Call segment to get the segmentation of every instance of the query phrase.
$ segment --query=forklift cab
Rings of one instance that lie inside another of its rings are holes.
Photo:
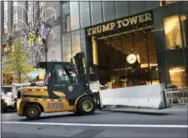
[[[44,85],[46,85],[48,89],[48,92],[49,98],[55,99],[59,99],[60,97],[53,92],[61,92],[66,95],[66,98],[69,99],[69,103],[72,105],[73,105],[76,99],[80,96],[84,94],[91,94],[91,92],[89,88],[89,85],[86,67],[85,65],[85,61],[83,53],[78,53],[74,58],[75,64],[74,64],[70,62],[39,62],[37,65],[38,68],[45,68],[46,70],[46,76],[44,81]]]

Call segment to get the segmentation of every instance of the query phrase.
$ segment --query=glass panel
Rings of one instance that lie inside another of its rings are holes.
[[[169,49],[173,49],[182,48],[182,44],[181,37],[180,28],[179,19],[177,15],[169,17],[168,17],[164,19],[164,28],[166,39],[166,47]]]
[[[85,29],[82,29],[81,32],[81,50],[82,52],[86,52],[86,44],[85,33]]]
[[[65,17],[66,23],[65,24],[66,28],[66,32],[70,32],[71,28],[70,26],[71,24],[70,15],[66,15]]]
[[[91,4],[91,11],[92,21],[92,25],[97,24],[102,22],[102,11],[101,2],[96,2],[92,1]]]
[[[163,6],[175,3],[177,1],[171,0],[163,0],[161,1],[160,2],[160,6]]]
[[[186,14],[181,16],[181,20],[183,32],[184,45],[187,47],[188,47],[188,13]]]
[[[69,77],[63,68],[62,65],[55,65],[53,77],[54,77],[55,84],[60,85],[66,83],[64,82],[69,83],[70,83]]]
[[[8,32],[8,2],[4,2],[4,34],[7,34]]]
[[[144,11],[144,2],[146,1],[129,1],[129,10],[130,14],[133,14],[138,13]]]
[[[171,85],[174,85],[178,87],[185,87],[186,85],[186,80],[185,67],[179,66],[175,66],[177,67],[170,67],[169,70],[170,77]]]
[[[28,2],[28,23],[31,23],[34,18],[33,11],[34,13],[34,3],[32,2]]]
[[[13,23],[17,21],[18,19],[17,9],[16,4],[17,6],[18,2],[13,2]]]
[[[71,22],[71,30],[75,30],[79,28],[80,24],[79,21],[79,11],[78,2],[70,2],[70,8]]]
[[[117,18],[123,17],[128,15],[128,2],[126,1],[120,1],[122,2],[118,1],[117,0],[116,4]]]
[[[70,3],[68,2],[66,2],[62,4],[62,24],[63,28],[62,26],[63,32],[63,33],[70,32],[70,23],[71,25],[70,18]]]
[[[81,28],[85,27],[90,25],[90,13],[89,2],[80,2],[80,18]]]
[[[80,30],[76,31],[75,31],[71,33],[72,35],[72,57],[74,57],[76,53],[81,52],[80,43]]]
[[[144,5],[145,9],[152,9],[156,8],[160,6],[160,1],[144,1]]]
[[[103,13],[104,21],[108,21],[114,19],[115,19],[115,9],[114,2],[102,2],[103,4]]]
[[[63,61],[68,62],[72,61],[71,60],[71,37],[70,33],[63,35],[63,39],[62,37],[63,43]]]

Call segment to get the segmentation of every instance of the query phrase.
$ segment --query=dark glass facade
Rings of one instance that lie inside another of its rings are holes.
[[[186,2],[178,2],[173,4],[172,4],[158,8],[154,10],[155,22],[155,40],[157,47],[159,69],[160,71],[159,75],[162,82],[169,83],[177,84],[178,86],[183,87],[188,86],[188,81],[187,77],[188,73],[188,61],[187,54],[188,56],[187,49],[187,43],[188,37],[187,38],[188,29],[187,31],[188,24],[187,26],[188,17],[187,19],[188,13],[188,8],[187,10],[188,3]]]
[[[90,12],[91,16],[91,19],[92,25],[100,23],[103,21],[102,6],[102,2],[92,1],[91,3],[90,1],[91,9],[91,14]]]
[[[104,21],[107,21],[112,20],[116,18],[115,6],[115,2],[111,1],[107,2],[103,1],[105,2],[102,2],[103,15]]]
[[[63,32],[62,36],[63,52],[62,50],[63,61],[70,61],[70,58],[74,56],[76,52],[82,51],[86,54],[89,65],[92,64],[92,56],[89,54],[92,53],[88,48],[89,43],[85,33],[86,29],[98,24],[102,24],[109,21],[118,20],[119,18],[132,16],[132,15],[141,13],[149,10],[153,12],[154,18],[154,23],[153,21],[154,28],[152,31],[154,34],[154,40],[156,49],[159,78],[160,82],[167,84],[170,83],[174,83],[178,85],[183,87],[188,85],[187,77],[188,67],[188,16],[188,2],[178,2],[174,3],[164,6],[160,6],[160,1],[145,1],[141,2],[123,1],[111,1],[107,2],[97,1],[86,2],[62,2],[61,11],[62,9],[62,32]],[[178,82],[174,79],[180,76]]]
[[[80,24],[81,28],[83,28],[89,26],[91,24],[90,15],[90,3],[88,2],[80,2]]]

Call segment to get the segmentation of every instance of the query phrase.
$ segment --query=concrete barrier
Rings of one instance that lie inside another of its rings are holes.
[[[124,106],[131,107],[142,108],[161,109],[170,107],[170,103],[169,102],[166,98],[165,90],[162,84],[153,84],[155,85],[150,85],[138,86],[123,88],[113,89],[101,90],[100,93],[101,106]]]

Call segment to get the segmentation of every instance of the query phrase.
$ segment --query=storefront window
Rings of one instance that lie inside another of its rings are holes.
[[[166,40],[166,47],[169,49],[173,49],[182,48],[182,42],[181,38],[180,25],[179,18],[176,14],[175,16],[168,17],[164,19],[164,28]]]
[[[92,22],[93,26],[95,24],[97,24],[102,22],[102,11],[101,2],[92,1],[91,4],[91,12]]]
[[[155,43],[154,34],[151,30],[143,30],[143,31],[122,35],[118,35],[113,37],[103,38],[102,37],[97,39],[97,43],[98,53],[95,52],[95,41],[92,41],[93,63],[94,64],[99,66],[100,76],[100,84],[106,84],[110,87],[108,88],[126,87],[159,83],[158,68],[156,51],[156,47]],[[130,56],[131,54],[135,55],[135,59],[134,63],[130,63],[133,62],[127,58],[132,56]]]
[[[71,61],[71,37],[70,33],[68,33],[62,36],[64,37],[62,38],[63,42],[63,61],[67,62]]]
[[[115,19],[115,7],[114,2],[111,2],[107,1],[109,2],[102,2],[103,4],[103,13],[104,21],[108,21],[114,19]]]
[[[72,37],[72,57],[74,57],[76,53],[81,52],[80,43],[80,30],[76,31],[75,31],[71,33]]]
[[[80,23],[79,18],[79,11],[78,2],[70,2],[70,10],[71,24],[71,30],[74,30],[79,29],[80,24],[79,21]]]
[[[178,87],[185,87],[186,85],[186,75],[185,68],[181,66],[176,66],[178,67],[170,67],[169,70],[170,77],[171,85],[174,85]]]
[[[81,28],[85,27],[90,25],[90,13],[89,2],[80,2],[80,18]]]

